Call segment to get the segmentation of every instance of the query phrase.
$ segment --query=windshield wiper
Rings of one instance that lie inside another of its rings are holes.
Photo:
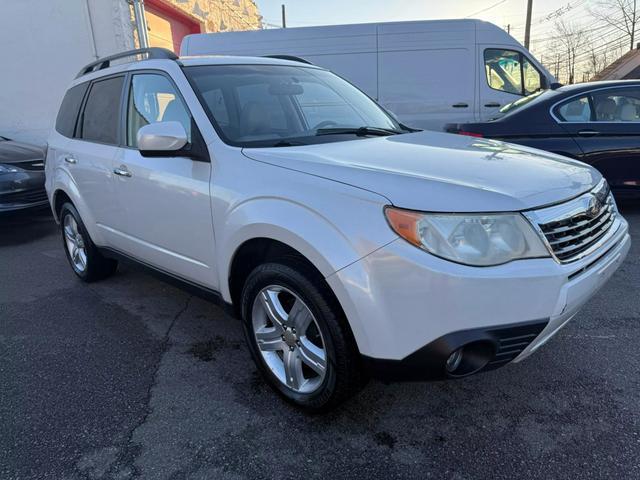
[[[315,136],[330,135],[351,134],[359,136],[388,136],[403,133],[397,130],[374,127],[363,126],[361,127],[350,127],[322,128],[317,130]]]
[[[305,143],[287,140],[280,140],[275,143],[268,146],[273,147],[284,147],[299,146],[306,145]]]

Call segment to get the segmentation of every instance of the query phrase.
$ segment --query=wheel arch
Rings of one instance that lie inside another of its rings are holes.
[[[227,277],[227,281],[230,298],[237,316],[240,316],[240,297],[246,280],[252,271],[259,265],[273,261],[289,260],[302,263],[323,278],[325,277],[315,264],[299,251],[282,241],[267,237],[254,237],[243,242],[235,251],[230,261]]]

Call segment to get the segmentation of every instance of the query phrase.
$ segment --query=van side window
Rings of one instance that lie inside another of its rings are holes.
[[[124,79],[123,75],[93,82],[82,115],[80,137],[85,140],[114,145],[118,144],[118,136],[120,103]]]
[[[137,134],[139,129],[146,125],[159,122],[176,121],[182,124],[187,134],[187,139],[191,143],[191,116],[175,88],[168,78],[159,74],[137,74],[132,76],[131,88],[129,94],[127,114],[127,145],[131,147],[137,147]]]
[[[529,95],[539,90],[542,86],[542,78],[540,73],[532,63],[521,53],[513,50],[493,49],[486,49],[484,54],[485,67],[488,85],[493,89],[517,95]]]
[[[56,120],[56,124],[55,128],[57,132],[66,137],[71,138],[74,136],[75,129],[78,116],[81,105],[89,84],[84,82],[83,84],[77,85],[67,91],[60,107]]]

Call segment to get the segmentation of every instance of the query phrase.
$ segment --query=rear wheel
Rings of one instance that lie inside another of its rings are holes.
[[[303,263],[289,261],[285,263],[271,263],[259,266],[250,275],[242,292],[242,310],[246,337],[253,357],[262,373],[273,388],[291,402],[310,411],[320,411],[330,409],[359,390],[364,383],[357,349],[345,317],[323,278]]]
[[[108,277],[116,271],[117,267],[117,261],[103,257],[91,240],[84,225],[81,220],[77,211],[71,203],[65,203],[62,207],[60,213],[60,219],[62,227],[62,238],[66,255],[69,262],[75,274],[84,281],[89,282],[99,280]]]

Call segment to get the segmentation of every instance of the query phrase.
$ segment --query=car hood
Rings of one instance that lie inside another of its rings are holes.
[[[347,184],[383,195],[395,206],[416,210],[446,212],[482,212],[519,211],[563,201],[581,194],[596,185],[602,176],[596,170],[580,162],[546,152],[493,140],[433,132],[418,132],[399,135],[294,147],[243,149],[243,154],[252,159]]]
[[[9,164],[13,164],[27,161],[38,160],[43,160],[45,154],[42,148],[34,145],[10,140],[5,141],[0,141],[0,163]]]

